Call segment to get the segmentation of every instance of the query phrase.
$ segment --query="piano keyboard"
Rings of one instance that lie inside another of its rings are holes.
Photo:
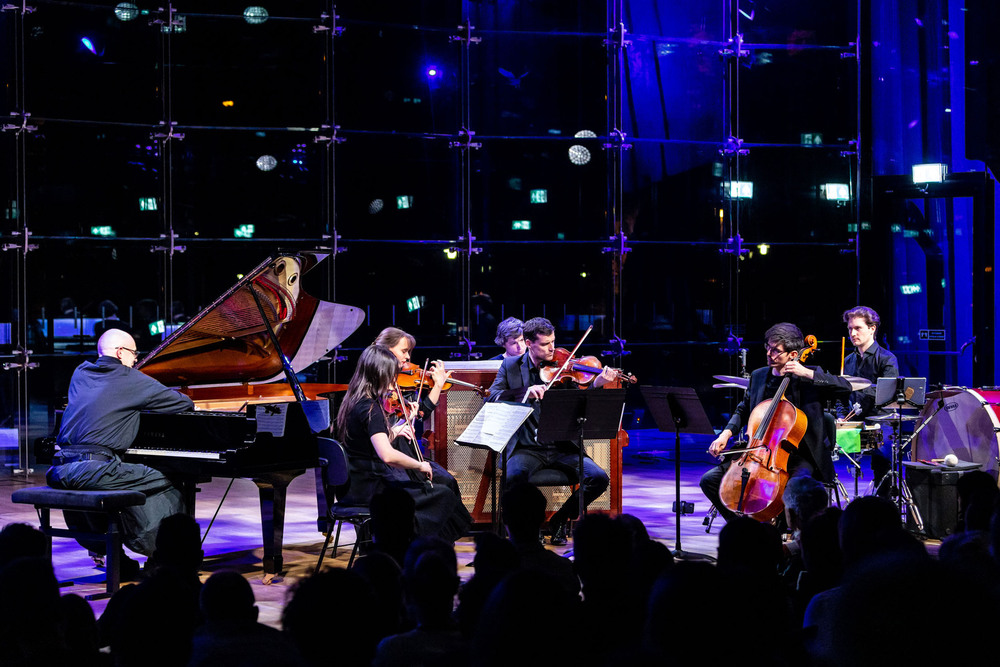
[[[212,451],[197,451],[170,449],[129,448],[126,453],[135,456],[152,456],[176,458],[185,458],[207,460],[222,460],[224,452]]]

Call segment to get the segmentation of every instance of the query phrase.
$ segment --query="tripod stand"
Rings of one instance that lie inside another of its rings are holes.
[[[911,491],[902,473],[904,451],[914,436],[934,418],[943,406],[943,401],[936,411],[905,439],[902,433],[902,422],[917,419],[917,415],[904,415],[903,410],[907,408],[918,408],[923,406],[926,387],[926,378],[898,378],[878,378],[876,388],[876,405],[880,408],[886,408],[895,411],[881,418],[873,417],[874,421],[888,421],[893,428],[890,468],[877,483],[872,482],[873,489],[872,494],[876,495],[888,483],[889,493],[896,505],[900,516],[904,516],[904,505],[910,513],[919,532],[924,533],[924,523]]]

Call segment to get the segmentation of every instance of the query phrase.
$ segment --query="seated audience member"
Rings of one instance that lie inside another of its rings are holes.
[[[221,570],[211,575],[201,589],[200,607],[204,622],[194,634],[190,667],[296,667],[303,664],[294,646],[282,632],[258,622],[259,612],[250,583],[240,573],[230,570]]]

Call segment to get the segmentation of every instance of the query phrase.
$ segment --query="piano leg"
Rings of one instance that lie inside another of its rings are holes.
[[[284,519],[288,484],[297,476],[305,472],[303,469],[298,471],[270,473],[253,479],[259,490],[264,557],[263,561],[264,575],[264,583],[270,583],[283,569],[283,559],[282,554]]]

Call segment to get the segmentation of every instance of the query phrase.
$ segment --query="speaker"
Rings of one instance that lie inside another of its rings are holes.
[[[959,505],[957,485],[961,476],[971,471],[980,469],[979,464],[968,464],[957,467],[944,467],[915,462],[904,462],[904,475],[922,519],[926,536],[935,539],[943,539],[956,531],[959,519]],[[907,512],[907,530],[918,530],[911,512]]]

